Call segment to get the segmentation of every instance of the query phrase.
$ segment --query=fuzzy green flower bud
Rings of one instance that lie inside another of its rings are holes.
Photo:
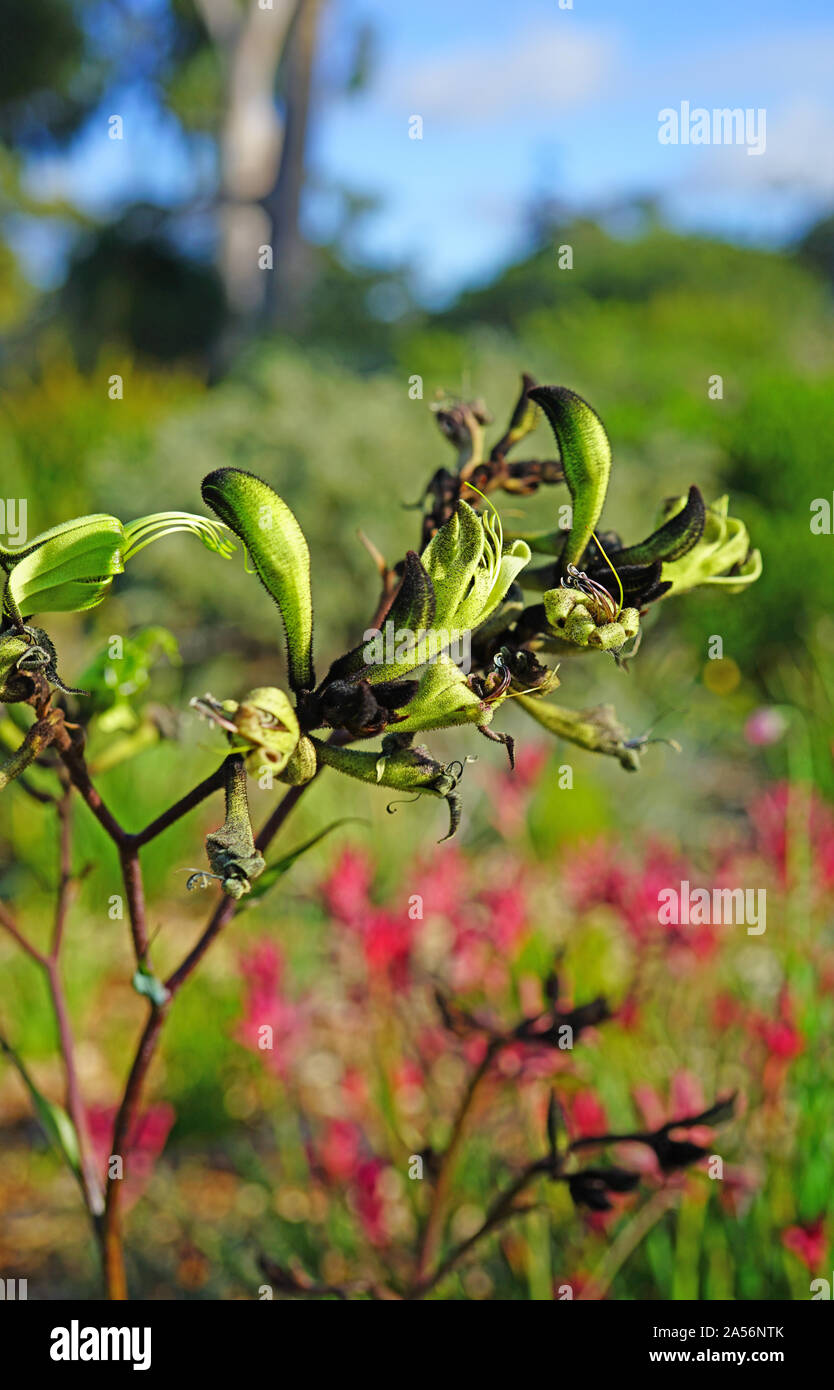
[[[254,843],[248,806],[245,763],[241,756],[232,755],[225,762],[226,786],[226,818],[222,827],[206,836],[206,847],[211,873],[195,870],[186,884],[189,889],[208,886],[209,878],[219,878],[224,893],[236,899],[251,891],[251,881],[259,876],[265,868],[265,862]]]

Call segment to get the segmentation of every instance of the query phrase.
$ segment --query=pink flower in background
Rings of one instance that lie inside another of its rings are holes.
[[[834,814],[815,792],[798,785],[791,786],[783,782],[769,789],[755,800],[749,810],[749,818],[753,826],[756,847],[762,858],[776,866],[782,886],[788,883],[788,834],[789,818],[795,817],[796,835],[810,839],[815,878],[821,891],[834,888]]]
[[[615,847],[606,839],[600,838],[594,841],[572,847],[571,854],[564,867],[564,883],[577,911],[584,912],[598,905],[608,905],[621,910],[629,883],[629,874],[620,862]]]
[[[382,1159],[370,1158],[360,1163],[357,1169],[352,1191],[352,1199],[360,1222],[367,1238],[373,1245],[384,1246],[389,1242],[390,1235],[385,1218],[385,1207],[379,1189],[379,1179],[386,1166]]]
[[[564,1102],[564,1111],[571,1140],[594,1137],[605,1134],[609,1128],[607,1115],[605,1109],[594,1090],[589,1089],[576,1093]]]
[[[514,770],[506,769],[496,774],[493,780],[494,791],[490,798],[491,816],[494,824],[502,835],[508,837],[519,832],[525,821],[531,793],[550,754],[550,749],[545,744],[524,744],[516,748]]]
[[[781,1237],[783,1246],[794,1254],[806,1267],[812,1273],[820,1269],[825,1258],[828,1247],[828,1238],[825,1230],[823,1218],[821,1217],[813,1222],[795,1225],[784,1230]]]
[[[484,932],[503,955],[512,952],[527,929],[527,908],[520,876],[516,875],[515,880],[502,886],[496,886],[481,896],[480,901],[486,913]]]
[[[669,1122],[684,1119],[708,1108],[702,1084],[693,1074],[680,1069],[672,1077],[669,1087],[669,1098],[666,1102],[654,1087],[644,1082],[632,1087],[632,1095],[645,1131],[656,1131]],[[686,1169],[663,1176],[656,1154],[644,1144],[627,1144],[629,1156],[627,1166],[667,1182],[682,1182],[686,1180]],[[681,1131],[671,1130],[672,1139],[680,1137],[693,1144],[708,1147],[714,1132],[709,1126],[702,1125]]]
[[[681,1069],[674,1073],[670,1087],[670,1118],[677,1119],[695,1114],[706,1109],[707,1104],[702,1083],[691,1072]]]
[[[368,1154],[362,1130],[353,1122],[340,1119],[327,1121],[323,1134],[309,1146],[311,1168],[327,1181],[347,1189],[350,1200],[366,1236],[373,1245],[385,1245],[390,1236],[385,1221],[384,1203],[379,1188],[379,1177],[387,1165],[381,1158]]]
[[[409,971],[415,924],[404,911],[395,915],[386,909],[371,908],[359,929],[361,935],[365,960],[370,974],[378,978],[384,978],[398,991],[404,990],[409,981]]]
[[[362,1149],[362,1132],[356,1124],[350,1121],[339,1119],[327,1121],[323,1135],[315,1142],[314,1151],[316,1165],[331,1182],[346,1183],[355,1176],[360,1160]]]
[[[470,901],[470,866],[457,846],[450,846],[429,860],[419,862],[414,871],[413,886],[409,884],[409,890],[420,894],[423,900],[424,919],[433,914],[455,921],[459,913],[466,910]]]
[[[783,989],[780,995],[777,1019],[772,1019],[763,1014],[753,1012],[749,1015],[748,1026],[752,1034],[763,1041],[771,1059],[778,1062],[788,1063],[804,1051],[804,1038],[794,1022],[794,1009],[791,997],[787,989]]]
[[[718,1183],[719,1193],[719,1200],[724,1208],[737,1218],[744,1216],[749,1209],[756,1192],[761,1189],[763,1182],[762,1172],[755,1165],[743,1165],[735,1166],[724,1164],[722,1180]]]
[[[128,1133],[123,1157],[124,1167],[122,1198],[123,1209],[127,1210],[138,1201],[148,1184],[156,1162],[163,1149],[176,1117],[173,1107],[165,1103],[158,1103],[147,1108],[136,1117]],[[93,1151],[100,1171],[106,1175],[111,1154],[113,1132],[118,1106],[88,1107],[87,1119]]]
[[[632,1096],[645,1128],[649,1130],[655,1130],[664,1124],[669,1117],[665,1103],[655,1088],[646,1083],[639,1083],[632,1088]]]
[[[784,716],[779,710],[767,707],[760,707],[747,720],[744,727],[744,736],[749,743],[754,746],[769,746],[779,741],[785,734],[787,727],[787,723]]]
[[[322,893],[328,912],[339,921],[351,925],[357,924],[367,910],[369,893],[373,878],[373,866],[368,856],[358,850],[346,848],[340,854],[332,871],[322,885]]]
[[[263,940],[240,956],[240,967],[244,980],[243,1016],[236,1030],[236,1036],[243,1045],[258,1052],[270,1069],[285,1079],[297,1047],[301,1044],[306,1028],[305,1011],[302,1006],[286,997],[283,991],[284,960],[280,950],[272,941]]]

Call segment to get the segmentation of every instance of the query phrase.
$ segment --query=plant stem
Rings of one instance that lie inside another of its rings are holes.
[[[110,1155],[121,1157],[124,1164],[127,1157],[128,1140],[137,1114],[142,1089],[168,1010],[168,1004],[161,1006],[153,1005],[141,1037],[115,1123]],[[112,1178],[108,1171],[104,1213],[100,1234],[106,1287],[109,1300],[124,1301],[128,1296],[121,1232],[119,1207],[123,1179]]]
[[[30,727],[18,748],[6,759],[0,763],[0,790],[4,789],[8,784],[18,776],[57,739],[59,732],[63,730],[63,716],[60,710],[49,710]]]
[[[442,1239],[449,1197],[457,1159],[464,1137],[466,1122],[472,1109],[477,1092],[502,1044],[499,1039],[491,1039],[481,1062],[472,1075],[457,1112],[449,1142],[441,1161],[440,1171],[435,1184],[417,1265],[417,1282],[425,1279],[438,1254]]]
[[[114,1127],[111,1154],[125,1157],[129,1139],[137,1113],[145,1080],[155,1053],[166,1017],[175,995],[190,976],[215,938],[234,915],[238,905],[235,899],[223,894],[198,941],[179,966],[164,983],[170,996],[163,1006],[153,1005],[141,1036]],[[121,1232],[120,1214],[121,1180],[108,1177],[101,1238],[107,1294],[111,1300],[122,1301],[128,1297]],[[278,832],[309,783],[289,790],[264,824],[255,842],[259,850],[264,850]],[[122,853],[122,863],[135,857],[138,871],[138,853],[128,849]]]
[[[435,1270],[417,1281],[408,1295],[409,1299],[422,1299],[450,1272],[480,1240],[506,1221],[529,1210],[530,1206],[516,1207],[516,1200],[539,1175],[550,1169],[550,1158],[543,1160],[538,1160],[528,1166],[492,1204],[482,1225],[469,1237],[456,1246]]]
[[[149,944],[146,919],[145,899],[143,881],[138,851],[122,844],[119,848],[120,863],[127,902],[133,945],[137,963],[147,963]]]
[[[75,1064],[74,1041],[57,959],[51,957],[46,963],[46,972],[54,1011],[58,1028],[60,1049],[64,1063],[66,1082],[66,1108],[75,1128],[78,1141],[80,1161],[80,1179],[87,1207],[95,1222],[103,1213],[104,1203],[101,1181],[95,1163],[85,1109]]]

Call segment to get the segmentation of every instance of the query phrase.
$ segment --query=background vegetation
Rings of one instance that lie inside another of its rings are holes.
[[[631,671],[565,662],[561,694],[575,708],[611,699],[634,734],[654,726],[682,748],[651,747],[639,776],[541,739],[509,711],[503,725],[519,738],[521,773],[513,785],[496,750],[474,738],[460,848],[439,848],[436,805],[424,801],[387,816],[384,796],[340,786],[338,814],[363,818],[324,841],[277,891],[235,921],[177,1003],[153,1082],[145,1147],[162,1154],[130,1219],[132,1274],[142,1297],[253,1297],[261,1252],[327,1283],[376,1276],[402,1262],[424,1208],[406,1156],[443,1143],[471,1052],[439,1031],[433,985],[505,1019],[533,1011],[554,952],[562,952],[567,992],[579,1002],[601,991],[624,1011],[567,1057],[507,1056],[462,1162],[451,1227],[460,1239],[479,1222],[501,1172],[538,1143],[553,1078],[576,1134],[606,1118],[612,1129],[739,1087],[743,1113],[719,1140],[733,1181],[682,1180],[673,1200],[650,1172],[658,1211],[642,1233],[632,1198],[605,1219],[574,1214],[563,1191],[486,1245],[481,1258],[441,1286],[443,1298],[552,1298],[566,1283],[620,1298],[807,1298],[810,1277],[827,1274],[834,1145],[831,1135],[834,837],[830,817],[834,623],[830,610],[831,536],[809,534],[811,500],[831,496],[834,419],[830,223],[778,252],[673,231],[649,208],[636,208],[627,238],[588,218],[549,220],[522,258],[436,312],[421,306],[404,274],[351,263],[343,244],[307,245],[295,224],[281,226],[296,273],[255,309],[235,302],[228,278],[180,235],[185,214],[134,207],[102,226],[34,198],[23,176],[32,145],[70,138],[123,64],[144,64],[180,119],[217,140],[224,116],[224,43],[212,39],[199,5],[171,4],[164,45],[157,29],[141,49],[79,20],[78,5],[8,5],[1,38],[32,59],[7,66],[0,108],[4,223],[70,221],[74,247],[60,284],[40,291],[26,280],[10,238],[0,248],[2,497],[28,499],[29,535],[86,510],[132,517],[163,508],[199,509],[199,479],[230,462],[264,475],[298,513],[312,549],[319,665],[362,632],[376,600],[376,575],[358,528],[392,561],[417,540],[418,514],[409,508],[448,453],[428,406],[442,394],[483,397],[501,424],[523,371],[583,393],[604,418],[615,450],[610,510],[630,540],[643,534],[646,508],[698,481],[708,498],[727,491],[765,559],[762,579],[742,597],[674,599],[654,613]],[[77,685],[110,636],[162,624],[175,638],[135,705],[152,704],[169,738],[99,779],[113,812],[136,828],[216,765],[217,738],[187,710],[190,697],[209,691],[223,699],[284,678],[275,609],[236,561],[223,565],[185,538],[147,552],[99,611],[50,623],[67,681]],[[118,875],[112,849],[82,806],[76,810],[75,864],[88,870],[72,914],[66,974],[84,1088],[94,1115],[115,1104],[144,1009],[133,989],[125,925],[107,918]],[[0,1067],[2,1274],[26,1274],[41,1296],[96,1291],[97,1277],[74,1187],[41,1139],[17,1072]],[[657,882],[713,882],[747,855],[749,882],[768,888],[768,935],[758,940],[730,927],[713,943],[657,939],[650,931]],[[212,802],[149,848],[147,881],[160,970],[174,964],[197,933],[206,903],[184,885],[220,812]],[[12,786],[0,806],[0,896],[21,902],[33,937],[46,932],[55,867],[48,811]],[[1,1025],[46,1093],[61,1098],[53,1022],[39,972],[3,938]],[[304,109],[305,38],[298,19],[273,73],[285,118]],[[322,777],[283,836],[286,849],[333,820],[332,786]],[[304,177],[303,145],[297,167],[270,170],[273,227]],[[501,516],[552,524],[557,496],[545,489],[528,504],[505,499]],[[250,1024],[266,1015],[282,1040],[273,1054],[257,1052]],[[425,895],[425,921],[408,926],[410,894]],[[256,821],[268,814],[275,794],[252,789]],[[765,739],[749,719],[765,707],[777,716]],[[557,247],[573,246],[573,269],[559,269]],[[559,789],[558,768],[572,765],[573,789]],[[723,661],[707,659],[712,636],[723,638]],[[709,399],[708,380],[723,377],[723,398]],[[123,377],[123,399],[108,396],[112,375]],[[550,449],[543,425],[530,453]]]

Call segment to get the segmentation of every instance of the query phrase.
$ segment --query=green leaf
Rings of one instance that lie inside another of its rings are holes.
[[[38,1119],[48,1140],[64,1158],[76,1176],[80,1175],[81,1166],[79,1141],[74,1124],[65,1109],[47,1099],[34,1084],[17,1054],[5,1040],[0,1037],[0,1048],[16,1068],[28,1090]]]
[[[572,524],[562,557],[562,565],[577,564],[595,529],[605,501],[611,465],[611,450],[607,434],[598,414],[579,396],[564,387],[537,387],[529,392],[530,399],[541,405],[550,423],[559,446],[561,459],[573,506]]]
[[[260,580],[279,607],[286,632],[290,683],[295,691],[312,689],[315,684],[312,656],[312,635],[313,617],[310,578],[310,558],[306,539],[292,511],[267,483],[251,473],[236,468],[225,468],[211,472],[202,482],[202,497],[226,525],[243,540]]]
[[[150,999],[155,1006],[160,1007],[166,1003],[170,997],[170,993],[165,986],[144,964],[140,964],[132,979],[132,985],[136,992]]]

